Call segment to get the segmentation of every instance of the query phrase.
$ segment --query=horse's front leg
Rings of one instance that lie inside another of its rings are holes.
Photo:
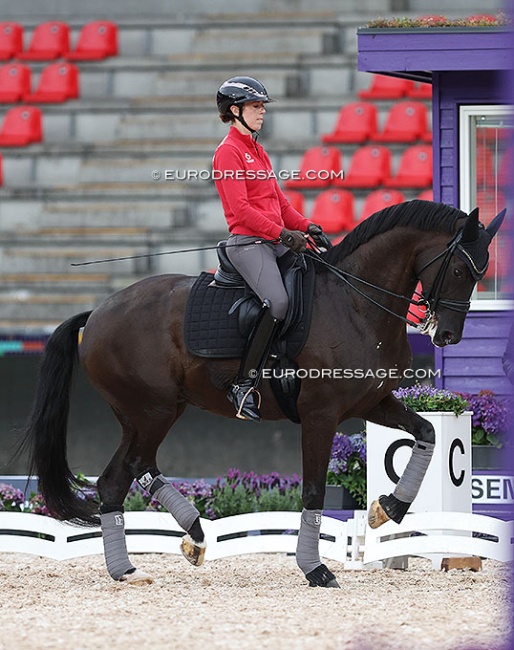
[[[309,582],[309,586],[339,587],[336,578],[326,566],[321,562],[319,552],[319,538],[328,464],[333,440],[337,424],[334,420],[329,422],[311,412],[307,422],[302,420],[303,487],[302,494],[303,507],[297,545],[296,558],[297,563]]]
[[[432,457],[435,445],[435,433],[432,424],[390,394],[364,417],[369,421],[392,428],[400,429],[413,435],[416,441],[412,451],[411,457],[393,493],[381,496],[371,504],[368,514],[369,527],[376,528],[391,519],[397,523],[401,522],[418,493]]]

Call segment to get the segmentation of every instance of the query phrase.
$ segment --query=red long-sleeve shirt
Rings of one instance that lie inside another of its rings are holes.
[[[229,229],[232,234],[262,237],[277,239],[283,228],[305,232],[311,222],[305,218],[291,206],[282,192],[274,175],[269,157],[261,145],[255,142],[251,136],[240,133],[235,127],[231,127],[227,135],[218,146],[213,156],[213,167],[215,184],[219,194]]]

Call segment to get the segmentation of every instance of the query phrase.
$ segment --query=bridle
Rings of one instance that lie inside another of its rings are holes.
[[[438,306],[462,313],[468,313],[470,306],[470,301],[463,301],[441,298],[441,290],[453,255],[458,251],[463,254],[464,260],[476,278],[480,280],[487,268],[487,264],[483,270],[477,269],[476,264],[461,243],[463,228],[447,244],[445,249],[425,263],[417,274],[418,280],[421,273],[439,259],[443,258],[441,265],[431,286],[427,292],[414,292],[415,298],[410,298],[386,289],[362,279],[327,262],[320,253],[319,249],[315,250],[309,249],[304,253],[326,268],[344,282],[354,291],[379,308],[401,320],[412,327],[424,332],[428,329]],[[392,310],[380,303],[354,284],[353,282],[357,282],[365,286],[378,291],[384,294],[404,301],[413,306],[426,308],[426,315],[421,322],[414,321]]]

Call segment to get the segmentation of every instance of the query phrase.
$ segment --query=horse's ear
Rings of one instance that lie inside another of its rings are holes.
[[[466,220],[463,230],[461,240],[462,243],[470,243],[476,241],[479,235],[479,211],[478,207],[470,212]]]
[[[486,229],[486,231],[492,239],[496,234],[501,226],[504,219],[506,212],[505,207],[501,212],[497,214]]]

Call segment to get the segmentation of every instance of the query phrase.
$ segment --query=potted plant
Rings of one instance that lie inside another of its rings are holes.
[[[352,510],[366,508],[366,444],[365,433],[361,432],[351,435],[337,432],[334,438],[328,469],[324,509],[345,509]]]
[[[410,512],[444,511],[452,508],[456,511],[471,512],[471,414],[467,401],[457,392],[418,384],[393,391],[393,395],[430,422],[434,428],[436,442],[431,461],[420,489],[411,507]],[[411,450],[414,445],[414,437],[404,431],[368,422],[367,427],[368,451],[367,457],[368,473],[368,498],[372,501],[379,495],[393,492],[411,457]]]
[[[483,390],[475,395],[466,393],[460,394],[469,403],[469,410],[473,411],[472,420],[472,460],[474,469],[501,469],[503,465],[502,458],[505,454],[501,451],[507,441],[508,435],[509,412],[511,408],[510,401],[499,399],[491,390]]]

